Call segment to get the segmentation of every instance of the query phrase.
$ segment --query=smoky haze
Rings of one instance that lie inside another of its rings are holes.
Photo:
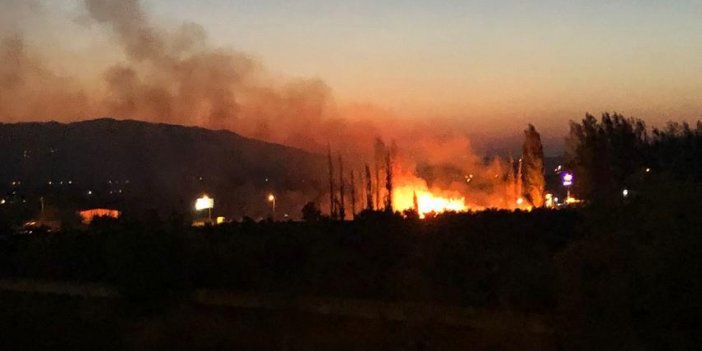
[[[209,42],[206,30],[196,23],[183,23],[173,26],[165,26],[154,20],[138,0],[82,0],[84,26],[102,36],[104,32],[120,54],[101,71],[98,87],[87,86],[64,72],[56,72],[51,67],[51,47],[31,47],[25,39],[20,19],[42,16],[42,2],[10,0],[2,19],[16,18],[13,23],[2,27],[0,75],[0,120],[6,121],[87,119],[100,116],[198,126],[214,129],[228,129],[247,136],[323,153],[329,145],[350,163],[349,169],[360,169],[365,162],[373,163],[373,141],[379,137],[398,144],[398,175],[415,180],[419,175],[418,168],[431,169],[430,178],[439,180],[444,169],[456,181],[458,175],[471,173],[492,175],[499,166],[488,164],[472,150],[466,126],[459,122],[446,120],[422,120],[402,118],[375,106],[362,104],[338,106],[329,87],[319,79],[278,78],[266,71],[261,62],[250,55],[233,49],[215,47]],[[465,185],[457,186],[449,180],[444,182],[443,188],[465,190]]]

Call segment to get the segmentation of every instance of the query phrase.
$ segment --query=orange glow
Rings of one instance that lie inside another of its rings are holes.
[[[396,211],[415,210],[420,218],[429,217],[433,214],[439,214],[447,212],[457,212],[480,211],[489,209],[532,211],[532,204],[519,194],[521,193],[517,184],[513,184],[499,176],[493,178],[493,173],[500,174],[500,170],[493,170],[488,173],[489,177],[476,175],[470,172],[465,177],[466,181],[456,181],[452,183],[440,183],[436,182],[430,187],[425,180],[417,177],[407,172],[402,172],[401,167],[393,193],[393,206]]]
[[[80,211],[79,214],[82,219],[82,223],[86,224],[90,224],[94,218],[99,217],[108,217],[116,219],[120,217],[121,213],[120,211],[108,209],[91,209],[89,210]]]
[[[395,208],[400,211],[415,209],[415,203],[414,198],[416,193],[416,199],[417,211],[420,217],[423,218],[430,213],[459,212],[465,212],[469,209],[465,202],[465,197],[459,197],[443,196],[432,193],[428,190],[411,186],[404,186],[394,190],[393,203]]]

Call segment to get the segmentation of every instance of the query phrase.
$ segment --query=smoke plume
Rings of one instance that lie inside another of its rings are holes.
[[[273,79],[260,62],[244,52],[212,46],[204,28],[194,23],[183,23],[173,28],[161,26],[145,10],[139,0],[83,0],[87,28],[104,30],[120,52],[119,58],[102,69],[99,87],[85,86],[78,80],[50,69],[51,49],[32,50],[25,42],[22,25],[16,23],[0,27],[0,121],[38,120],[72,120],[107,116],[232,130],[244,135],[323,153],[328,143],[349,161],[349,169],[361,170],[364,163],[372,163],[376,157],[375,139],[379,137],[398,146],[394,170],[397,188],[405,183],[421,182],[428,188],[460,193],[467,192],[465,177],[469,174],[495,180],[509,167],[497,161],[490,163],[475,155],[462,125],[442,120],[421,121],[400,118],[380,108],[361,104],[338,106],[329,87],[319,79]],[[1,19],[36,17],[41,1],[9,0]],[[474,193],[491,194],[500,183],[492,187],[472,188]]]

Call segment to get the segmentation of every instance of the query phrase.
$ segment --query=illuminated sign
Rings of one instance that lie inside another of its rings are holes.
[[[206,195],[203,195],[203,196],[197,199],[196,200],[195,205],[195,209],[198,211],[208,209],[212,209],[214,206],[214,199],[211,198]]]

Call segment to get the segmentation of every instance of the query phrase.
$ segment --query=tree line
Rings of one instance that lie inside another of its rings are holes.
[[[698,121],[694,127],[687,123],[670,122],[662,128],[649,129],[643,120],[614,113],[603,113],[599,120],[589,113],[579,122],[571,121],[569,134],[566,140],[565,165],[575,174],[574,191],[579,197],[595,201],[605,201],[620,196],[624,189],[640,187],[644,180],[655,176],[658,181],[675,180],[690,180],[698,182],[702,179],[702,121]]]

